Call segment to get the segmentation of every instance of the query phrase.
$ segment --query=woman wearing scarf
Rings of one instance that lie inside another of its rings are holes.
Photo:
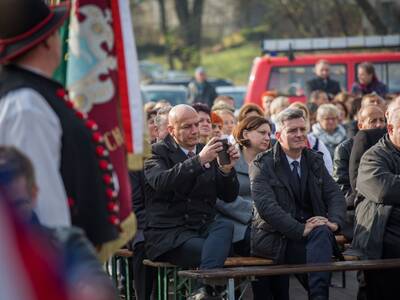
[[[362,95],[370,94],[374,92],[382,97],[386,97],[385,96],[388,92],[387,86],[383,83],[379,81],[376,75],[375,69],[372,63],[368,62],[364,62],[358,65],[357,72],[358,82],[354,82],[352,88],[352,94],[359,95],[364,96]]]
[[[333,158],[334,151],[337,145],[339,144],[347,138],[345,129],[339,122],[339,112],[336,106],[332,104],[323,104],[318,108],[317,113],[317,123],[312,126],[312,131],[313,135],[325,144],[328,149],[331,156]]]

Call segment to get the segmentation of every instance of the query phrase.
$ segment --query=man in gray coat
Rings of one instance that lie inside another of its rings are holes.
[[[252,196],[254,200],[256,209],[253,224],[251,252],[255,255],[274,259],[278,263],[322,263],[331,261],[336,244],[334,233],[339,230],[344,221],[346,205],[344,197],[326,169],[322,155],[306,147],[307,133],[307,126],[301,110],[287,108],[278,115],[276,123],[276,134],[277,142],[272,149],[258,156],[250,167],[250,176]],[[311,299],[328,299],[329,293],[330,273],[311,273],[308,277],[309,295]],[[289,276],[284,276],[273,277],[271,286],[275,288],[271,292],[275,299],[289,299]]]
[[[389,258],[400,258],[400,105],[394,101],[388,108],[387,134],[383,137],[363,155],[360,164],[356,187],[358,192],[366,198],[356,207],[356,223],[352,248],[360,250],[364,258],[370,259]],[[365,271],[365,278],[367,285],[368,299],[394,299],[400,292],[400,287],[397,281],[400,275],[400,269]]]

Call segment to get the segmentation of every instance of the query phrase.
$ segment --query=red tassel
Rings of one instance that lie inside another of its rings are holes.
[[[94,132],[92,135],[93,141],[97,143],[99,143],[103,142],[103,138],[102,134],[101,134],[98,132]]]

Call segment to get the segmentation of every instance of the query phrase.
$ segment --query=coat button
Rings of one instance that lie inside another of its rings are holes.
[[[190,199],[189,197],[187,200],[188,203],[191,203],[192,201],[191,197]]]
[[[184,217],[185,220],[188,220],[189,219],[189,215],[187,214],[185,214]]]

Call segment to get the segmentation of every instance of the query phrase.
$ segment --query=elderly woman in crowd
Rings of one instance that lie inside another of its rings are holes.
[[[331,104],[324,104],[319,107],[317,111],[317,123],[313,125],[312,129],[313,135],[325,144],[329,151],[332,159],[333,157],[335,148],[339,144],[344,141],[347,137],[345,128],[339,123],[339,111],[335,105]]]
[[[288,107],[292,108],[296,108],[302,110],[304,114],[305,122],[306,120],[308,134],[307,135],[307,147],[320,152],[323,154],[323,157],[325,165],[330,175],[331,174],[332,176],[333,170],[333,162],[329,151],[325,145],[324,143],[314,136],[313,135],[310,131],[310,113],[306,105],[300,102],[294,102]]]
[[[200,143],[205,144],[208,142],[212,135],[211,111],[211,110],[206,104],[200,103],[196,103],[191,106],[197,111],[199,118],[199,127],[200,139]]]
[[[261,107],[256,104],[251,103],[247,103],[240,108],[237,120],[240,122],[249,116],[259,116],[263,117],[264,115],[264,113]]]
[[[364,62],[359,64],[357,70],[357,74],[358,82],[354,82],[352,88],[351,92],[356,95],[364,95],[369,94],[375,92],[382,97],[386,97],[385,96],[388,92],[387,86],[383,83],[379,81],[376,75],[375,69],[372,63],[368,62]]]
[[[236,164],[235,168],[239,182],[239,195],[234,202],[228,203],[218,200],[216,208],[219,212],[218,218],[222,218],[231,221],[234,225],[233,245],[235,254],[242,256],[250,256],[250,229],[253,210],[253,201],[251,197],[249,173],[249,165],[258,154],[265,151],[271,147],[270,135],[271,133],[271,126],[268,120],[263,117],[257,116],[249,116],[240,122],[235,129],[233,134],[235,139],[239,146],[240,152],[240,158]],[[265,299],[265,290],[263,281],[261,278],[253,284],[253,289],[254,299]]]

